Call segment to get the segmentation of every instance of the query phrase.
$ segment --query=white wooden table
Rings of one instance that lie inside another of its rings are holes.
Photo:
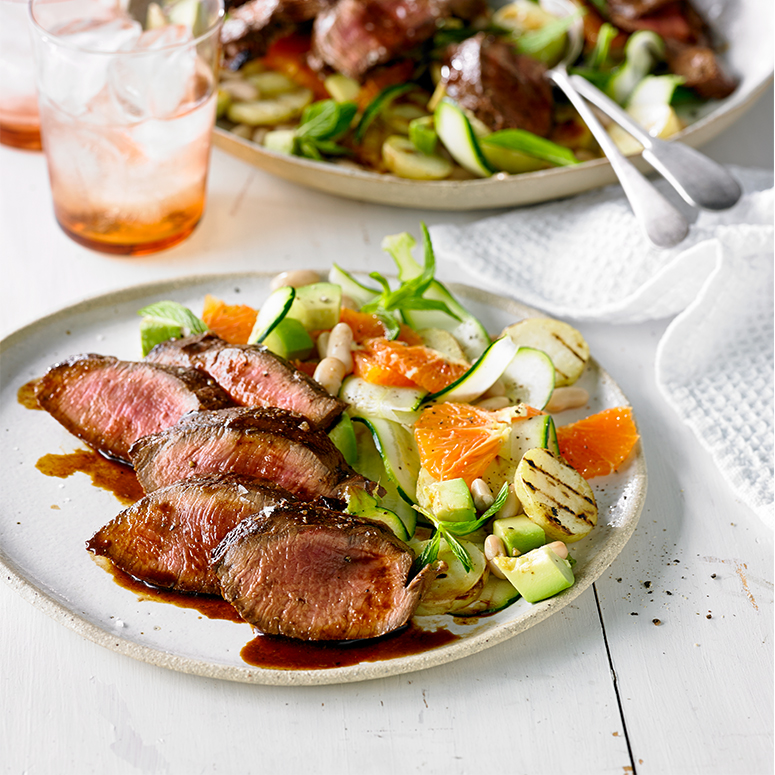
[[[771,773],[773,764],[772,663],[773,557],[771,532],[734,498],[692,436],[660,399],[653,380],[654,351],[666,321],[635,326],[582,325],[596,358],[611,371],[636,408],[649,470],[649,493],[637,533],[607,573],[573,605],[521,635],[470,658],[422,672],[358,684],[305,688],[262,687],[203,679],[144,664],[99,647],[59,625],[0,583],[0,772],[17,774],[146,773],[495,773],[686,774]],[[202,224],[185,244],[160,255],[133,259],[112,258],[79,248],[60,232],[53,219],[43,157],[0,147],[0,336],[48,312],[88,296],[157,279],[210,272],[328,266],[333,260],[365,270],[384,266],[379,244],[384,235],[406,230],[419,234],[419,224],[474,220],[490,213],[455,214],[386,208],[336,199],[279,181],[221,153],[214,152],[207,212]],[[741,122],[705,149],[718,160],[754,165],[773,165],[772,89]],[[449,266],[439,267],[441,279],[468,280]]]

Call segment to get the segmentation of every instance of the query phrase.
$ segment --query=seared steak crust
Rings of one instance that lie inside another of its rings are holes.
[[[146,358],[149,362],[169,364],[199,369],[214,379],[231,397],[235,403],[245,406],[278,407],[296,412],[306,417],[320,427],[326,428],[338,418],[347,406],[344,402],[331,395],[314,380],[261,345],[231,345],[211,333],[176,340],[171,340],[156,346]]]
[[[427,566],[407,584],[414,557],[408,547],[380,525],[311,504],[280,504],[245,519],[227,536],[213,553],[213,567],[220,582],[223,596],[235,607],[242,617],[261,632],[308,640],[348,640],[377,637],[402,626],[409,620],[436,574],[436,567]]]
[[[189,369],[142,362],[125,362],[111,356],[80,353],[50,368],[40,381],[36,395],[39,404],[70,432],[100,452],[125,461],[129,460],[129,447],[140,437],[174,425],[183,415],[205,409],[217,409],[230,406],[234,403],[224,390],[203,373]]]
[[[130,454],[138,479],[147,493],[174,482],[213,473],[229,471],[272,481],[305,500],[321,496],[342,498],[347,489],[352,486],[375,490],[377,485],[353,471],[326,434],[300,415],[282,409],[237,407],[218,411],[202,412],[184,418],[176,425],[162,432],[141,438],[132,446]]]
[[[389,62],[424,42],[434,34],[441,20],[453,15],[471,19],[487,13],[487,4],[481,0],[339,0],[336,4],[318,14],[313,25],[313,50],[312,64],[316,60],[354,79],[359,79],[369,70],[377,65]]]
[[[484,33],[479,33],[452,48],[447,66],[442,69],[442,79],[446,85],[447,94],[494,131],[510,128],[523,129],[544,137],[548,135],[552,127],[553,96],[551,87],[545,75],[545,67],[533,58],[518,54],[506,43]]]
[[[237,69],[250,59],[262,56],[266,53],[271,43],[293,31],[296,25],[310,20],[327,7],[333,4],[336,0],[247,0],[247,2],[238,0],[225,3],[229,12],[223,24],[221,32],[221,41],[226,65],[232,69]]]
[[[107,557],[120,569],[141,580],[160,587],[203,594],[220,595],[219,582],[210,568],[210,553],[241,520],[267,506],[295,499],[291,494],[270,482],[227,474],[182,482],[154,491],[124,511],[97,532],[86,545],[95,554]]]

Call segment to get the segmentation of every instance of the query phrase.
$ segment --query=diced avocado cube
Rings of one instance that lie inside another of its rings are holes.
[[[338,421],[328,433],[329,437],[333,443],[342,454],[346,462],[351,466],[355,464],[358,458],[358,450],[354,427],[351,419],[349,415],[343,414]]]
[[[314,347],[314,342],[302,323],[286,316],[276,326],[264,340],[263,343],[269,350],[283,358],[291,360],[303,360],[309,356]]]
[[[287,316],[302,323],[308,331],[332,329],[340,320],[342,291],[340,286],[332,283],[322,282],[299,287],[296,291],[295,298]]]
[[[263,142],[264,147],[273,151],[290,155],[293,154],[295,146],[295,132],[292,130],[274,130],[267,133]]]
[[[547,542],[544,530],[524,515],[512,517],[493,520],[492,528],[493,533],[500,538],[503,542],[508,554],[512,555],[516,553],[523,554],[542,546]]]
[[[434,482],[429,485],[428,493],[432,512],[436,518],[442,521],[468,521],[476,519],[476,511],[469,488],[462,478],[438,482]]]
[[[575,580],[570,564],[567,560],[561,558],[548,546],[542,546],[518,557],[498,556],[493,560],[526,601],[533,603],[546,599],[572,586]]]

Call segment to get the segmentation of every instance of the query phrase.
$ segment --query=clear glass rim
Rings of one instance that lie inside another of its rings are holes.
[[[184,42],[174,43],[158,48],[146,50],[106,51],[83,48],[72,44],[64,38],[52,33],[40,24],[35,17],[34,8],[48,0],[21,0],[27,3],[28,17],[37,35],[45,42],[53,43],[57,46],[92,56],[121,57],[136,57],[149,56],[167,51],[180,50],[195,47],[200,43],[211,37],[220,30],[225,16],[224,0],[215,0],[218,5],[217,15],[214,21],[206,30],[196,37]]]

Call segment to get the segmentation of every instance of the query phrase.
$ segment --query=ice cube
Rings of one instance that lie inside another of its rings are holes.
[[[45,50],[39,51],[41,87],[44,94],[69,115],[79,116],[87,111],[89,103],[106,85],[111,58],[107,53],[133,46],[142,33],[141,24],[124,16],[97,21],[93,20],[73,22],[53,32],[66,44],[60,45],[46,41],[40,44]]]
[[[173,115],[191,89],[196,69],[196,52],[194,47],[183,45],[193,40],[191,31],[182,25],[170,25],[143,32],[130,52],[121,55],[112,62],[108,73],[109,87],[118,104],[133,121],[149,118],[166,118]]]

